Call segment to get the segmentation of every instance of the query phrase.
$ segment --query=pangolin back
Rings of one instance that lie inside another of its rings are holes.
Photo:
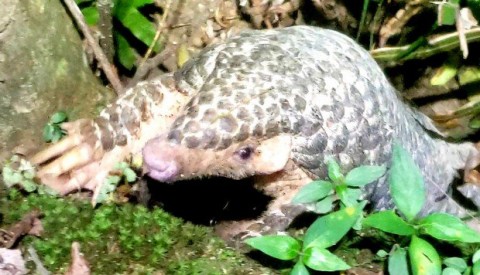
[[[298,26],[277,30],[247,31],[216,46],[207,48],[198,56],[186,64],[174,77],[179,87],[197,91],[175,121],[165,139],[171,144],[198,151],[221,151],[253,137],[260,141],[285,133],[292,136],[292,148],[291,159],[304,170],[318,178],[326,178],[326,158],[334,157],[345,170],[365,164],[388,164],[391,156],[392,143],[396,140],[410,153],[424,174],[428,197],[423,212],[444,211],[459,214],[464,211],[446,195],[458,169],[462,169],[468,155],[475,147],[470,143],[455,144],[444,142],[430,120],[404,103],[369,53],[351,39],[337,32],[313,27]],[[377,208],[392,208],[392,203],[384,177],[375,184],[368,185],[365,194]],[[153,142],[144,149],[145,161],[155,167],[154,158],[162,158],[163,163],[168,163],[168,156],[162,156],[162,149]],[[213,175],[231,176],[213,172],[197,171],[191,175],[180,175],[185,178]]]

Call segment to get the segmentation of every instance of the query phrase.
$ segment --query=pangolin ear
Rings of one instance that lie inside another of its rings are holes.
[[[290,157],[292,142],[290,135],[279,135],[279,136],[263,141],[256,149],[256,153],[254,156],[252,164],[253,164],[256,174],[271,174],[278,171],[282,170],[286,165]]]

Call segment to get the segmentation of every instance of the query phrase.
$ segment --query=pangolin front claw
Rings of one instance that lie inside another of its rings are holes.
[[[67,137],[34,155],[30,160],[38,169],[37,176],[41,183],[51,188],[62,195],[83,189],[94,191],[93,200],[94,202],[103,183],[116,164],[139,152],[147,141],[164,132],[173,121],[180,109],[186,104],[188,99],[187,95],[178,91],[171,80],[171,74],[147,82],[143,82],[128,90],[125,95],[109,106],[94,120],[83,119],[63,124],[62,128],[68,133]]]
[[[37,176],[42,183],[51,188],[62,195],[69,193],[75,190],[86,189],[91,189],[86,185],[92,178],[95,171],[95,166],[99,166],[98,160],[101,160],[105,153],[100,144],[96,139],[93,129],[95,124],[93,120],[81,119],[61,126],[69,135],[57,143],[51,145],[33,156],[30,161],[38,167]]]

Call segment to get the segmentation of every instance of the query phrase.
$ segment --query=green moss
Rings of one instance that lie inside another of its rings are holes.
[[[40,209],[44,215],[42,222],[45,231],[41,239],[29,236],[22,241],[21,245],[33,244],[47,269],[56,273],[64,273],[70,262],[70,248],[73,241],[79,242],[83,253],[91,265],[92,271],[96,274],[111,274],[115,273],[134,274],[148,274],[160,270],[172,274],[265,274],[272,273],[243,255],[228,248],[212,234],[211,228],[185,223],[158,208],[148,209],[142,206],[129,204],[121,205],[103,205],[94,209],[86,202],[71,199],[57,198],[34,194],[24,197],[16,191],[10,191],[7,196],[1,198],[0,211],[3,215],[1,227],[19,220],[23,214],[35,208]]]

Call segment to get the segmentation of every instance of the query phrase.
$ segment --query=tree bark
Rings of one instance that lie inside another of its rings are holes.
[[[59,0],[2,0],[0,11],[0,146],[0,162],[12,154],[12,149],[22,144],[22,151],[29,151],[43,144],[41,130],[48,121],[48,116],[61,109],[66,111],[73,118],[94,116],[95,108],[113,98],[113,93],[104,87],[92,72],[84,52],[82,41],[71,19]]]

